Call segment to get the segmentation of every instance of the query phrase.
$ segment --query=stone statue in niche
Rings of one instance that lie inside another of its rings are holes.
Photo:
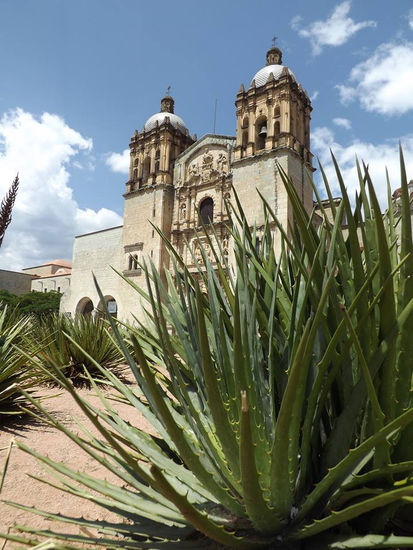
[[[224,256],[227,260],[229,253],[229,235],[227,234],[226,233],[223,237],[222,243],[223,253]]]
[[[182,203],[180,207],[181,214],[180,216],[181,220],[185,220],[186,218],[186,211],[187,213],[186,207],[186,203]]]
[[[195,240],[194,242],[194,246],[193,248],[195,257],[198,262],[202,262],[202,255],[200,247],[200,244],[198,240]]]
[[[227,171],[227,157],[224,153],[220,153],[218,156],[217,163],[217,167],[219,172],[224,173],[228,172]]]

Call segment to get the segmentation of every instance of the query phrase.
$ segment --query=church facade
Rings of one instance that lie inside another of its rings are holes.
[[[257,190],[264,196],[286,229],[292,218],[291,206],[277,169],[279,165],[290,176],[308,212],[313,208],[313,195],[307,172],[312,170],[312,156],[310,150],[310,100],[290,69],[282,64],[282,53],[276,46],[267,51],[266,65],[256,73],[247,89],[242,85],[236,96],[236,136],[207,134],[200,139],[191,136],[184,122],[174,111],[174,99],[168,94],[162,99],[160,111],[148,119],[141,132],[135,131],[130,141],[130,168],[124,196],[124,220],[121,226],[76,237],[73,252],[71,283],[61,299],[61,311],[69,314],[98,312],[102,308],[93,280],[92,271],[97,279],[109,311],[121,319],[143,318],[139,295],[117,272],[121,273],[137,286],[145,287],[145,278],[138,264],[147,257],[159,269],[168,268],[169,258],[164,242],[153,227],[158,227],[171,241],[190,269],[195,268],[193,258],[198,256],[199,232],[203,223],[214,229],[220,240],[223,254],[231,261],[231,243],[227,228],[226,201],[231,201],[235,189],[251,226],[256,225],[258,237],[264,225],[264,210]],[[276,246],[280,246],[275,227],[273,227]]]

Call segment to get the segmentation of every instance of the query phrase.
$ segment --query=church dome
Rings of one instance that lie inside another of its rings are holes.
[[[277,65],[268,65],[259,70],[255,75],[253,79],[255,82],[255,86],[258,87],[265,85],[271,73],[274,75],[274,79],[277,80],[281,77],[285,69],[291,77],[295,80],[295,77],[293,73],[287,66],[281,65],[275,64]]]
[[[266,54],[266,66],[260,69],[255,75],[253,79],[255,82],[255,86],[258,87],[265,85],[269,78],[270,74],[273,74],[275,80],[277,80],[286,73],[289,74],[295,81],[295,77],[292,71],[287,67],[282,64],[282,53],[280,49],[274,45]]]
[[[147,120],[143,128],[146,133],[156,127],[156,122],[159,126],[164,122],[166,117],[168,117],[171,125],[177,129],[179,129],[183,133],[189,132],[183,120],[178,116],[173,113],[167,112],[161,112],[153,115]]]
[[[145,132],[151,131],[158,124],[159,126],[165,122],[165,118],[168,117],[171,125],[185,134],[189,132],[183,120],[178,116],[174,114],[174,100],[169,94],[170,87],[169,86],[166,94],[161,100],[161,105],[160,112],[153,115],[147,120],[143,128]]]

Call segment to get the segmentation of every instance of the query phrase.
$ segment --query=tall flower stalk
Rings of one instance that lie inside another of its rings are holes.
[[[19,177],[17,174],[8,192],[5,197],[2,201],[0,207],[0,248],[4,238],[5,232],[11,222],[12,216],[12,212],[16,197],[19,185]]]

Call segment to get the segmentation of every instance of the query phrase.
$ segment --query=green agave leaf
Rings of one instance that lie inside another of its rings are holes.
[[[404,497],[413,495],[413,485],[391,491],[389,491],[384,494],[378,495],[347,507],[339,511],[334,511],[328,516],[300,529],[291,537],[299,539],[315,535],[363,514],[402,499]]]
[[[364,536],[358,536],[324,537],[317,538],[313,545],[309,545],[309,550],[313,549],[316,550],[337,550],[351,548],[358,550],[366,548],[389,548],[393,549],[398,548],[411,548],[413,545],[413,537],[390,535],[371,534]]]
[[[348,455],[340,461],[337,465],[330,469],[324,477],[307,497],[301,507],[295,519],[295,523],[299,523],[311,514],[311,510],[316,506],[320,499],[325,498],[326,494],[331,494],[349,475],[353,475],[357,470],[358,465],[369,455],[374,447],[385,439],[390,438],[401,429],[413,421],[413,409],[410,409],[387,424],[360,445],[350,450]]]
[[[248,403],[247,394],[244,390],[241,397],[241,423],[240,452],[241,476],[243,492],[243,497],[248,515],[255,527],[260,531],[264,533],[270,533],[277,532],[283,523],[278,517],[276,511],[270,507],[264,498],[262,489],[259,480],[259,473],[257,470],[255,458],[255,452],[251,430],[251,421]]]
[[[263,548],[264,541],[256,542],[245,539],[227,531],[221,526],[209,520],[205,513],[203,514],[191,505],[184,496],[180,494],[171,486],[158,468],[151,466],[151,472],[158,484],[163,494],[173,502],[181,512],[186,519],[197,529],[211,539],[216,541],[231,548],[246,549]]]

